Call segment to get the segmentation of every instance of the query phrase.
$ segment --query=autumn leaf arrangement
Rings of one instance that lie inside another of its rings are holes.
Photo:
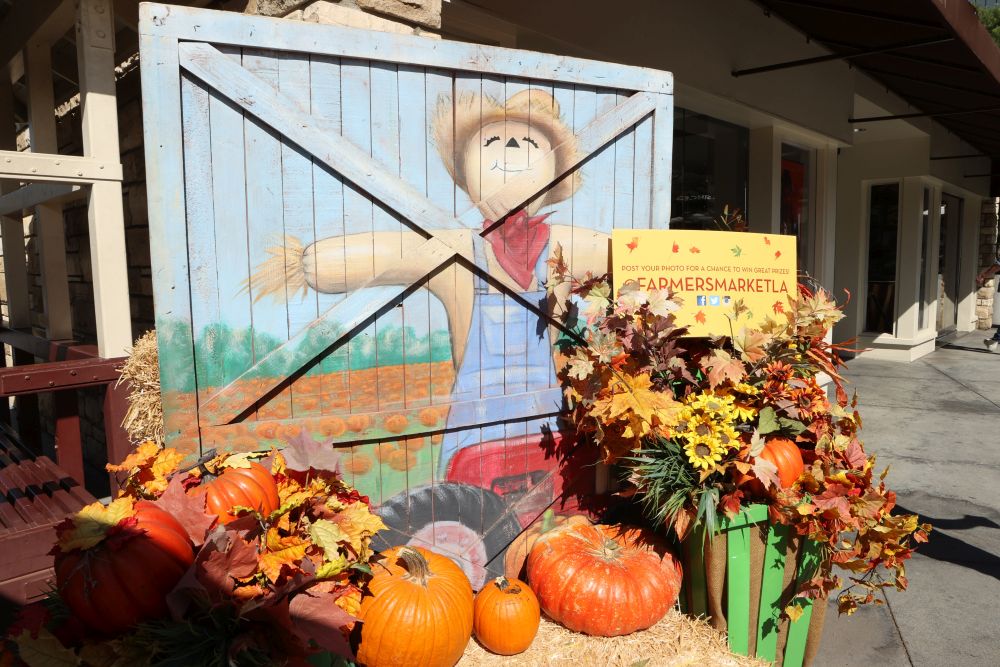
[[[309,656],[323,651],[349,660],[353,655],[350,638],[375,558],[370,541],[383,525],[366,498],[345,483],[338,472],[337,455],[328,447],[303,439],[278,452],[209,456],[191,469],[181,468],[185,458],[176,451],[147,441],[125,460],[108,468],[125,475],[122,493],[107,506],[95,502],[58,526],[58,542],[54,548],[58,587],[43,607],[29,606],[8,633],[26,664],[144,665],[244,665],[305,664]]]
[[[693,338],[674,319],[680,303],[665,291],[641,291],[627,284],[614,296],[608,276],[573,279],[556,255],[550,290],[571,305],[564,311],[561,378],[575,429],[598,448],[604,461],[621,471],[623,495],[634,495],[653,524],[672,529],[680,540],[715,533],[721,513],[732,519],[747,504],[767,503],[771,520],[790,526],[797,534],[821,544],[822,565],[810,580],[801,583],[785,609],[794,618],[803,598],[824,598],[844,585],[834,566],[850,578],[838,597],[841,613],[852,613],[861,603],[882,603],[878,590],[887,587],[906,590],[905,562],[931,529],[914,515],[894,516],[895,499],[858,436],[861,425],[856,396],[851,400],[842,385],[840,347],[826,341],[828,331],[843,315],[828,293],[803,287],[760,325],[740,299],[732,307],[729,336]],[[823,377],[830,381],[837,397],[829,400]]]

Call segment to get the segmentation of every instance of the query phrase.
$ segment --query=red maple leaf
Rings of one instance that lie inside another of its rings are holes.
[[[627,246],[625,247],[629,248],[630,253],[636,249],[638,244],[638,237],[633,237],[631,241],[625,245]]]
[[[773,304],[772,308],[775,314],[779,314],[784,312],[784,308],[782,302],[779,300]]]
[[[700,249],[694,246],[693,245],[690,249],[690,251],[692,254],[696,254],[700,253]]]
[[[694,317],[695,321],[701,324],[705,324],[706,320],[706,316],[703,311],[699,310]]]
[[[765,236],[764,239],[765,244],[767,245],[771,245],[771,243],[769,239]]]
[[[674,244],[673,242],[672,251],[674,253],[678,253],[679,251],[679,245],[675,242]]]
[[[779,250],[775,252],[775,257],[776,259],[780,258],[781,254],[781,251]]]

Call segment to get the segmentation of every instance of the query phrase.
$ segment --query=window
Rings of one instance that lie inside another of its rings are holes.
[[[897,239],[899,215],[899,183],[871,185],[869,192],[869,224],[865,331],[890,334],[894,331],[895,315],[895,298],[897,255]]]
[[[922,330],[926,327],[927,285],[929,278],[928,256],[931,236],[931,190],[925,186],[923,193],[920,260],[920,267],[918,291],[918,329]]]
[[[797,236],[796,247],[799,270],[809,272],[812,267],[811,239],[812,233],[811,206],[811,172],[812,152],[792,145],[781,143],[780,188],[780,233]]]
[[[748,183],[749,131],[745,128],[680,108],[675,108],[672,189],[671,227],[681,229],[718,229],[718,221],[725,207],[742,210],[746,216]]]

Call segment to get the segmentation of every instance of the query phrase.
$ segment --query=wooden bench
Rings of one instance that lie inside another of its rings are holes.
[[[0,598],[20,605],[30,602],[44,594],[50,587],[53,559],[49,554],[55,542],[55,526],[71,514],[96,500],[79,483],[46,456],[31,456],[20,443],[16,432],[8,425],[0,422]]]

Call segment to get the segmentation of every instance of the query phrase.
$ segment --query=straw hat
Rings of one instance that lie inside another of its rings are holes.
[[[534,88],[519,92],[509,98],[505,105],[488,96],[467,93],[460,96],[453,106],[451,98],[443,97],[439,100],[433,127],[434,137],[438,151],[447,170],[457,185],[468,192],[462,161],[466,142],[475,137],[481,128],[492,123],[513,120],[520,121],[540,130],[547,136],[556,153],[556,168],[558,173],[573,161],[577,153],[576,137],[570,128],[561,120],[559,104],[549,92]],[[545,196],[545,203],[549,204],[567,199],[579,188],[581,182],[579,168],[553,184]]]

